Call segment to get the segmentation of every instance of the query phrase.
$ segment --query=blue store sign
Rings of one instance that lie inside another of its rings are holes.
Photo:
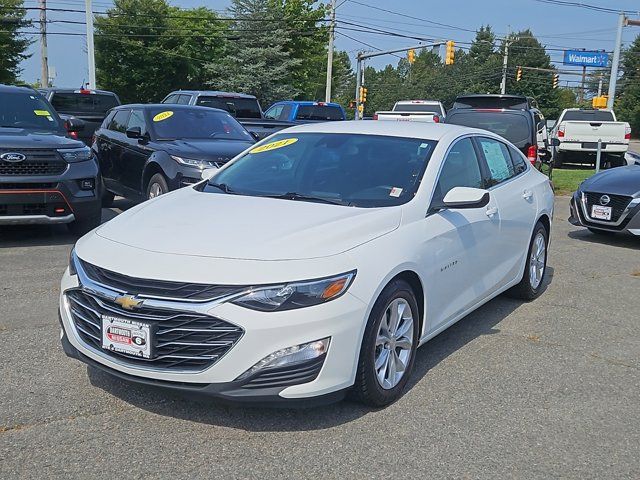
[[[568,65],[591,67],[607,67],[609,57],[607,53],[594,51],[570,50],[565,50],[564,55],[563,64]]]

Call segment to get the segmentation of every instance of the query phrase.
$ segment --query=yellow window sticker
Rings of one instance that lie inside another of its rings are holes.
[[[51,116],[51,113],[46,110],[34,110],[35,115],[40,116]]]
[[[277,149],[285,147],[297,142],[299,140],[296,138],[290,138],[286,139],[268,143],[252,149],[249,153],[260,153]]]
[[[159,113],[154,116],[153,119],[154,122],[159,122],[167,119],[173,116],[174,111],[165,111],[160,113]]]

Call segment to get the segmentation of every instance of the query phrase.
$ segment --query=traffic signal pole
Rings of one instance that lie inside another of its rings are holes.
[[[355,115],[354,120],[361,120],[360,109],[360,89],[363,85],[363,64],[365,60],[374,57],[395,53],[403,52],[425,48],[429,48],[438,47],[445,44],[444,40],[428,44],[420,44],[420,45],[391,50],[379,51],[369,53],[359,52],[356,57],[356,85],[355,96],[356,102]]]
[[[619,66],[620,55],[622,39],[622,33],[626,18],[622,11],[619,15],[619,17],[615,47],[612,63],[608,94],[607,105],[607,109],[613,109]]]

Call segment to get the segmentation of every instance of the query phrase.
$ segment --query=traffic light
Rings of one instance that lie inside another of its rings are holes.
[[[454,63],[455,51],[455,42],[451,40],[450,40],[446,42],[446,46],[445,63],[447,65],[451,65]]]
[[[607,106],[608,96],[597,96],[592,99],[592,106],[594,109],[601,108],[606,108]]]
[[[522,76],[522,67],[518,67],[517,70],[516,77],[516,81],[519,82],[521,80]]]
[[[559,80],[559,74],[553,74],[552,81],[553,88],[556,89],[558,88]]]
[[[365,105],[361,104],[358,106],[358,110],[360,117],[362,117],[364,110],[364,106]]]
[[[415,61],[415,51],[414,49],[410,49],[407,53],[407,57],[409,64],[413,64]]]
[[[367,88],[362,86],[360,87],[359,96],[359,102],[361,103],[365,103],[367,99]]]

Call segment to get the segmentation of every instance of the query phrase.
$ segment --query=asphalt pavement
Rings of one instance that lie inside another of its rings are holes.
[[[527,304],[500,296],[420,348],[410,389],[398,402],[382,410],[371,410],[349,402],[308,410],[246,408],[191,401],[156,389],[128,384],[65,357],[60,346],[57,313],[59,281],[75,239],[62,227],[13,227],[0,229],[0,479],[27,478],[257,478],[491,478],[573,478],[577,479],[640,478],[640,336],[638,332],[640,305],[640,239],[628,237],[602,238],[568,224],[568,197],[559,197],[554,220],[546,292],[537,300]],[[117,212],[104,210],[105,220]]]

